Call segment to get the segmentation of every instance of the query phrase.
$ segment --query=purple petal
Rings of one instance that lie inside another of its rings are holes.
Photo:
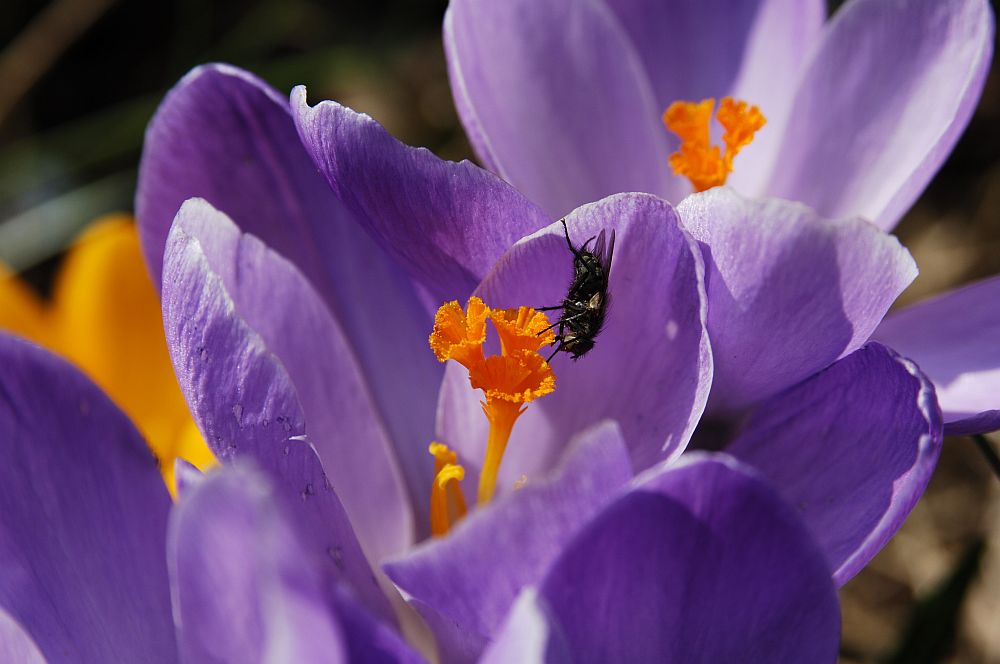
[[[741,152],[729,181],[735,188],[750,195],[758,195],[771,171],[785,127],[801,68],[823,25],[826,4],[820,0],[746,0],[735,3],[728,0],[701,0],[697,2],[664,2],[657,0],[607,0],[636,46],[653,86],[659,113],[676,100],[695,101],[729,95],[759,106],[767,119],[767,124]],[[670,152],[676,149],[677,139],[670,133]],[[681,189],[685,194],[691,192],[686,180]]]
[[[604,331],[597,338],[595,348],[577,363],[562,353],[552,360],[558,383],[555,392],[530,405],[513,430],[500,474],[500,486],[510,486],[523,472],[531,476],[550,468],[571,435],[605,418],[619,422],[636,470],[683,451],[703,410],[712,376],[711,354],[704,325],[705,309],[702,260],[690,237],[681,228],[674,210],[664,201],[646,194],[623,194],[580,208],[567,217],[570,235],[577,246],[604,229],[618,233],[609,285],[610,306]],[[490,307],[560,304],[572,275],[572,258],[560,224],[554,224],[513,246],[477,291]],[[486,424],[479,407],[480,392],[472,390],[461,371],[447,370],[439,410],[439,437],[469,460],[482,460]]]
[[[370,393],[400,456],[411,494],[425,523],[424,492],[433,475],[433,461],[424,451],[433,431],[433,414],[442,370],[426,348],[426,336],[433,322],[410,279],[343,208],[301,144],[286,98],[251,74],[227,65],[208,65],[194,69],[167,95],[147,131],[137,197],[139,228],[154,281],[159,285],[167,233],[176,213],[185,199],[200,196],[228,215],[246,233],[252,234],[293,263],[322,297],[341,326],[369,385]]]
[[[386,573],[409,596],[416,600],[423,614],[433,616],[429,622],[436,628],[439,643],[451,643],[461,635],[467,655],[476,655],[497,629],[522,587],[538,581],[569,538],[632,476],[629,460],[619,429],[614,423],[606,422],[581,435],[552,479],[538,481],[530,478],[524,487],[473,513],[446,537],[432,541],[403,558],[385,565]]]
[[[917,274],[914,261],[897,240],[860,219],[825,221],[802,205],[776,200],[747,200],[722,187],[688,197],[678,209],[687,229],[701,244],[705,256],[709,305],[708,326],[715,362],[711,409],[732,412],[776,393],[808,377],[864,343],[892,303]]]
[[[303,142],[318,167],[349,211],[425,286],[436,300],[465,299],[492,265],[515,241],[549,222],[543,212],[502,180],[470,163],[443,162],[427,150],[411,148],[394,139],[374,120],[331,101],[309,107],[304,86],[292,91],[292,110]]]
[[[663,471],[610,505],[568,545],[540,585],[539,595],[569,648],[572,662],[640,661],[701,662],[836,662],[840,623],[837,600],[824,556],[793,511],[768,486],[730,460],[694,455],[686,464]]]
[[[363,378],[339,326],[296,268],[251,235],[244,234],[223,214],[197,198],[186,203],[179,212],[168,245],[164,274],[175,283],[164,283],[164,300],[187,296],[178,309],[165,308],[166,315],[176,319],[168,325],[180,325],[180,332],[168,333],[168,339],[181,339],[190,346],[191,337],[223,317],[243,323],[258,337],[235,345],[231,338],[226,345],[204,346],[210,356],[204,364],[221,355],[238,356],[252,349],[251,343],[261,344],[288,373],[304,413],[308,440],[315,448],[366,549],[377,559],[401,551],[412,541],[412,516],[387,436]],[[232,401],[228,415],[239,428],[244,417],[255,417],[240,400],[239,392],[219,393],[225,382],[212,387],[218,396]],[[214,297],[205,291],[222,288],[217,294],[225,306],[217,309]]]
[[[945,428],[945,433],[950,436],[964,436],[985,433],[1000,429],[1000,410],[987,410],[977,415],[962,419],[946,423]]]
[[[348,653],[347,662],[363,662],[367,664],[425,664],[426,660],[420,655],[404,640],[402,636],[387,624],[377,619],[358,605],[351,595],[343,589],[338,589],[335,599],[335,605],[345,637]],[[321,657],[317,661],[327,661]]]
[[[275,494],[265,478],[246,469],[225,468],[212,473],[179,503],[171,517],[169,547],[173,602],[182,657],[186,661],[216,661],[247,662],[262,661],[266,656],[277,661],[313,661],[346,659],[344,637],[324,591],[324,578],[313,552],[302,544],[284,515],[281,493]]]
[[[253,328],[237,305],[250,294],[265,295],[285,286],[296,305],[303,331],[313,329],[322,318],[301,278],[288,263],[266,250],[252,236],[240,236],[233,225],[201,200],[185,204],[169,241],[165,261],[163,299],[165,331],[180,385],[202,434],[217,456],[224,460],[248,455],[275,480],[276,486],[303,504],[295,515],[314,550],[329,554],[326,572],[334,578],[346,580],[368,607],[391,617],[391,610],[373,578],[344,510],[306,436],[305,398],[313,409],[316,394],[299,394],[287,368],[267,345],[263,334]],[[272,319],[262,322],[261,329],[269,333],[283,323],[290,301],[282,297],[270,300]],[[326,345],[313,358],[319,367],[338,355],[336,334],[322,338]],[[366,425],[365,409],[361,407],[342,423],[344,431]],[[361,523],[375,543],[377,537],[406,537],[395,531],[377,532],[373,523]],[[259,285],[261,264],[267,267],[270,284],[255,293],[243,288]],[[333,439],[309,432],[317,448],[331,451]],[[199,226],[200,218],[214,221],[214,234],[190,235],[207,230]],[[330,397],[351,384],[350,365],[342,367],[344,383]],[[374,479],[385,468],[363,468]],[[233,284],[235,266],[240,268],[242,281]],[[339,411],[343,405],[328,401],[326,409]],[[378,438],[367,441],[375,454]],[[228,250],[229,262],[217,260],[223,256]],[[331,468],[343,475],[333,459]],[[391,512],[383,520],[394,523]],[[260,316],[261,307],[250,311]],[[377,505],[392,507],[392,503],[382,502]],[[302,386],[315,386],[311,379]]]
[[[728,452],[759,470],[800,513],[825,552],[839,586],[859,572],[896,532],[925,489],[939,456],[942,437],[941,417],[932,386],[912,363],[877,343],[871,343],[806,381],[760,405]]]
[[[602,2],[456,0],[450,4],[444,23],[444,40],[454,96],[472,140],[485,162],[556,219],[580,205],[623,191],[642,191],[681,198],[684,185],[670,175],[668,137],[659,117],[665,107],[658,103],[640,58],[614,15]],[[660,35],[660,41],[670,41],[670,36]]]
[[[49,660],[64,661],[69,652],[79,661],[108,662],[176,662],[177,650],[171,616],[165,552],[166,527],[170,500],[155,461],[136,429],[99,389],[68,363],[26,342],[0,334],[0,473],[0,604]]]
[[[421,661],[396,633],[361,609],[341,588],[330,584],[323,572],[324,562],[296,531],[291,515],[296,507],[263,476],[245,464],[214,471],[179,503],[171,518],[169,549],[175,614],[185,661],[276,661],[285,662],[346,661],[385,662]]]
[[[480,660],[480,664],[506,664],[510,662],[518,662],[524,664],[546,663],[551,664],[572,662],[569,648],[557,630],[553,628],[553,621],[547,614],[544,603],[540,602],[535,589],[527,588],[519,596],[495,639],[490,644]]]
[[[5,611],[0,608],[0,661],[21,664],[46,664],[46,660],[30,635]]]
[[[192,490],[204,477],[203,473],[195,466],[178,456],[175,460],[175,475],[178,497],[183,497],[187,492]]]
[[[890,316],[879,325],[873,336],[914,361],[934,384],[948,433],[955,435],[987,432],[1000,427],[1000,306],[1000,277],[994,277],[904,309]]]
[[[323,283],[317,240],[326,226],[338,225],[321,213],[337,214],[337,202],[314,169],[296,134],[286,99],[265,83],[248,72],[226,65],[208,65],[194,68],[167,95],[147,129],[139,178],[136,206],[143,247],[154,282],[159,285],[167,236],[177,211],[187,198],[203,197],[238,222],[243,230],[263,238],[271,247],[297,264],[310,277],[321,277],[315,283]]]
[[[793,106],[769,192],[773,195],[804,202],[826,217],[859,215],[891,230],[942,164],[970,118],[980,94],[991,59],[994,19],[987,0],[914,0],[910,2],[886,2],[882,0],[854,0],[846,4],[829,25],[819,49],[805,72]]]
[[[742,79],[761,77],[765,64],[779,60],[778,54],[801,57],[822,24],[824,13],[823,3],[813,0],[748,0],[737,3],[726,0],[700,0],[696,2],[663,2],[659,0],[605,0],[634,45],[651,83],[659,113],[677,100],[698,100],[730,94]],[[795,63],[781,61],[772,73],[772,78],[783,78],[782,74],[790,73],[793,80],[782,85],[794,84]],[[765,98],[749,99],[753,103],[765,103]]]
[[[729,95],[759,106],[767,121],[766,126],[756,133],[751,144],[743,148],[727,181],[734,188],[749,195],[760,196],[773,169],[789,118],[792,103],[804,67],[817,44],[824,22],[827,4],[822,0],[767,0],[758,3],[758,8],[743,54],[740,73]],[[722,2],[723,11],[733,11],[730,3]]]

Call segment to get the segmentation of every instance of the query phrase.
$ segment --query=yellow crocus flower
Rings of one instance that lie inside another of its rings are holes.
[[[134,422],[159,460],[164,480],[171,492],[175,493],[174,462],[178,456],[203,469],[215,462],[192,419],[174,375],[163,332],[159,298],[146,271],[135,226],[128,215],[112,215],[99,219],[80,236],[68,253],[56,277],[51,302],[45,302],[6,268],[0,264],[0,328],[31,340],[68,358],[89,375]]]

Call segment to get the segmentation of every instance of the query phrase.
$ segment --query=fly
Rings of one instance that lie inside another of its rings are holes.
[[[573,255],[573,280],[561,305],[538,308],[539,311],[561,310],[560,318],[547,329],[558,328],[558,333],[555,338],[556,348],[549,357],[549,361],[560,351],[570,353],[572,359],[576,360],[591,350],[595,344],[595,339],[603,327],[609,303],[608,280],[615,242],[615,230],[612,229],[608,240],[605,230],[587,240],[580,248],[574,247],[569,235],[565,219],[561,219],[568,247]],[[592,252],[587,246],[596,239]]]

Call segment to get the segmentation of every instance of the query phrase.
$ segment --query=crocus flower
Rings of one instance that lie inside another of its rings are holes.
[[[203,476],[182,465],[179,502],[172,504],[151,454],[125,415],[74,367],[27,342],[0,333],[0,448],[6,461],[0,469],[0,657],[6,662],[418,662],[426,660],[401,639],[348,523],[308,444],[289,438],[288,452],[259,450],[258,463],[277,462],[268,469],[243,459]],[[492,610],[512,591],[504,582],[526,580],[531,584],[499,624],[482,661],[730,660],[749,654],[756,661],[835,661],[839,628],[838,608],[826,560],[792,509],[747,468],[724,456],[703,455],[625,486],[632,471],[617,428],[609,422],[582,436],[561,471],[550,483],[526,488],[471,517],[461,546],[503,546],[505,566],[489,565],[499,552],[471,551],[470,563],[454,570],[496,585],[479,599]],[[263,442],[259,426],[243,442]],[[443,650],[448,659],[470,654]],[[300,497],[299,486],[315,486]]]
[[[861,216],[891,230],[943,162],[969,120],[983,86],[992,55],[993,16],[987,0],[849,0],[826,22],[824,0],[751,0],[746,2],[665,0],[601,0],[597,2],[452,0],[445,19],[444,38],[455,101],[474,147],[485,163],[555,217],[585,203],[621,191],[647,191],[677,202],[693,190],[689,180],[672,172],[668,156],[679,148],[678,136],[666,130],[660,116],[675,102],[731,97],[755,105],[767,120],[736,159],[728,183],[748,197],[772,196],[803,202],[825,217]]]
[[[932,387],[915,366],[881,344],[863,342],[914,268],[896,241],[860,223],[862,253],[829,288],[844,295],[843,325],[854,330],[829,362],[761,400],[731,449],[747,461],[684,454],[708,399],[713,373],[703,252],[669,203],[649,194],[621,194],[582,206],[565,217],[577,244],[605,229],[618,234],[609,288],[614,308],[594,350],[578,362],[554,357],[555,390],[511,389],[526,407],[512,428],[495,481],[496,497],[460,516],[448,495],[455,482],[480,487],[493,418],[485,417],[478,399],[505,398],[498,373],[473,375],[455,354],[430,344],[449,365],[443,370],[426,342],[441,305],[459,307],[469,333],[451,340],[481,344],[484,359],[525,351],[481,336],[475,296],[504,323],[520,319],[519,308],[555,303],[564,295],[572,261],[561,226],[507,183],[467,162],[451,163],[399,143],[371,119],[330,101],[310,108],[301,87],[287,101],[253,76],[227,66],[209,66],[193,71],[168,95],[147,132],[136,207],[147,261],[161,288],[165,331],[178,379],[200,430],[217,457],[227,464],[249,459],[289,502],[289,515],[307,548],[371,615],[392,620],[364,562],[381,568],[426,620],[445,659],[508,658],[532,645],[549,657],[563,647],[584,659],[618,653],[690,659],[697,651],[722,662],[735,647],[767,659],[833,660],[836,624],[812,581],[788,575],[811,563],[779,563],[784,557],[739,555],[772,537],[752,518],[750,531],[717,524],[649,543],[638,534],[663,519],[631,496],[655,486],[684,485],[684,513],[741,502],[721,497],[731,483],[690,468],[728,468],[790,504],[822,555],[825,582],[840,584],[857,572],[893,534],[924,488],[941,446],[941,418]],[[819,257],[836,260],[853,240],[837,223],[797,223],[810,213],[793,204],[714,199],[705,193],[704,204],[801,233]],[[711,576],[728,568],[728,554],[755,590]],[[444,498],[447,522],[431,540],[432,502]],[[796,587],[816,603],[791,630],[778,626],[806,605]],[[802,319],[806,330],[828,314],[827,299]],[[698,577],[691,597],[665,579]],[[448,465],[462,470],[435,481]],[[768,507],[766,522],[785,522]],[[707,571],[684,568],[707,561]]]
[[[129,415],[157,455],[167,487],[174,488],[174,462],[179,456],[203,469],[214,461],[197,430],[178,387],[164,339],[158,298],[146,272],[134,223],[128,215],[109,215],[96,221],[72,244],[56,276],[51,302],[44,301],[26,285],[0,265],[0,328],[16,333],[62,355],[82,369]]]
[[[610,0],[597,2],[452,0],[445,19],[444,37],[454,98],[470,139],[483,162],[554,216],[617,191],[647,191],[678,202],[693,192],[724,183],[748,197],[780,197],[804,203],[824,218],[862,217],[890,231],[944,161],[971,116],[985,80],[993,50],[994,18],[987,0],[848,0],[827,23],[823,0],[706,1]],[[877,317],[860,326],[849,310],[838,311],[854,265],[874,258],[871,232],[842,229],[843,235],[808,228],[816,216],[803,210],[786,213],[784,223],[759,224],[730,194],[713,194],[721,209],[697,195],[678,207],[684,223],[705,248],[709,274],[709,329],[716,360],[712,413],[736,410],[803,379],[870,334],[915,360],[934,381],[950,434],[977,433],[1000,427],[1000,316],[993,305],[1000,294],[1000,279],[994,278],[891,316],[876,329]],[[889,291],[911,278],[900,272],[870,282]],[[717,118],[724,135],[710,125],[713,101],[722,98]],[[822,343],[810,334],[822,322]]]

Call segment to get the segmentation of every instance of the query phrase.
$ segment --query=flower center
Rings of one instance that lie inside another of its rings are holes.
[[[478,487],[477,504],[486,504],[492,499],[502,458],[515,422],[530,402],[553,391],[555,387],[555,377],[550,365],[537,351],[555,340],[546,314],[527,307],[491,310],[479,298],[471,297],[464,311],[456,300],[445,304],[438,309],[429,343],[439,361],[455,360],[468,369],[471,387],[484,391],[485,399],[480,403],[489,423],[489,431]],[[436,459],[436,475],[431,498],[432,534],[443,535],[465,512],[465,504],[457,483],[464,478],[464,469],[458,464],[456,454],[440,443],[433,443],[429,449]],[[488,317],[492,321],[501,342],[501,355],[484,356],[482,346],[485,341],[485,322]]]
[[[666,128],[681,139],[680,149],[668,158],[674,173],[688,178],[697,193],[724,184],[733,167],[733,161],[740,150],[751,142],[756,132],[767,122],[757,107],[725,96],[721,101],[716,118],[725,131],[723,135],[724,151],[710,143],[710,124],[715,101],[712,97],[699,102],[676,101],[667,108],[662,117]]]

